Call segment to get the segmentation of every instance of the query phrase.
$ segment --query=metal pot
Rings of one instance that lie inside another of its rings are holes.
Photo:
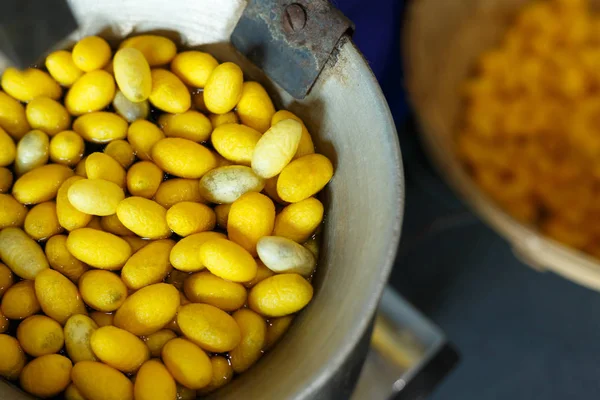
[[[376,80],[365,61],[353,43],[346,37],[337,40],[333,58],[326,54],[326,63],[307,96],[301,100],[295,99],[231,46],[230,37],[247,4],[241,0],[68,0],[81,28],[70,38],[71,42],[85,35],[100,33],[103,37],[116,39],[139,32],[158,31],[177,39],[182,46],[204,48],[222,61],[236,61],[244,70],[247,78],[258,80],[265,84],[279,107],[284,107],[299,115],[312,133],[318,150],[334,161],[335,175],[325,192],[326,216],[319,267],[314,280],[315,294],[312,302],[296,319],[289,331],[273,350],[265,355],[255,366],[217,393],[218,399],[290,399],[327,398],[344,392],[343,386],[352,386],[352,374],[360,369],[366,349],[356,350],[361,339],[367,338],[373,316],[393,263],[399,239],[403,209],[404,185],[400,151],[395,127],[390,112]],[[14,400],[28,397],[4,382],[0,382],[0,398]],[[273,1],[271,13],[280,14],[285,11],[276,7],[288,2]],[[307,27],[313,17],[309,3],[300,1],[306,7]],[[269,15],[263,21],[277,20],[277,16]]]

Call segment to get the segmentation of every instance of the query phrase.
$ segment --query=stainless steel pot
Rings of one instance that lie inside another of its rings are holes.
[[[255,366],[216,394],[219,399],[292,399],[325,398],[344,393],[343,386],[352,386],[352,374],[360,368],[366,345],[357,350],[360,341],[366,337],[395,256],[403,213],[404,186],[400,151],[395,127],[387,105],[376,80],[365,61],[351,40],[343,40],[338,44],[335,57],[329,59],[309,94],[303,100],[296,100],[268,78],[230,45],[230,36],[246,5],[244,0],[68,0],[81,28],[70,40],[100,32],[104,37],[117,39],[137,32],[160,31],[177,39],[183,47],[202,47],[216,55],[221,61],[230,60],[240,64],[248,77],[260,81],[267,86],[279,106],[297,113],[306,123],[314,137],[317,148],[335,163],[335,175],[325,192],[327,213],[319,268],[314,281],[315,293],[313,301],[298,317],[289,331],[274,350],[265,355]],[[22,399],[27,397],[5,383],[0,381],[0,399]]]

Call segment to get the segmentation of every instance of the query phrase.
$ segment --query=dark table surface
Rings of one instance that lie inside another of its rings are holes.
[[[461,361],[452,373],[436,388],[431,398],[435,400],[474,399],[589,399],[597,397],[600,390],[600,293],[583,288],[550,273],[541,274],[525,266],[514,257],[508,244],[478,220],[445,185],[431,167],[423,153],[418,138],[418,128],[414,123],[403,92],[400,51],[400,38],[403,2],[391,0],[337,0],[337,4],[356,24],[355,40],[366,56],[379,79],[396,121],[399,132],[406,173],[406,206],[403,238],[390,283],[404,296],[442,328],[461,354]]]

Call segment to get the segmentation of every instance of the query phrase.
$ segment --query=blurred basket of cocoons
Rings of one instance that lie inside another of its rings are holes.
[[[529,3],[519,12],[497,47],[482,54],[472,75],[464,83],[462,92],[464,103],[460,128],[456,137],[456,150],[477,185],[505,211],[521,222],[535,226],[552,239],[600,258],[600,128],[600,15],[592,9],[586,0],[544,0]]]
[[[83,37],[71,50],[59,50],[47,56],[44,68],[6,69],[1,78],[0,119],[0,375],[36,397],[63,396],[68,399],[191,399],[213,392],[249,368],[276,343],[313,296],[311,281],[318,260],[319,234],[325,208],[317,196],[334,175],[331,160],[315,151],[311,135],[302,121],[290,111],[276,110],[266,90],[259,82],[245,81],[241,67],[231,62],[219,63],[212,55],[199,51],[179,51],[170,39],[150,34],[127,38],[114,49],[101,37]]]

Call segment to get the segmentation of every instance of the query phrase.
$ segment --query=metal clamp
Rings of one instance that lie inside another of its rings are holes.
[[[341,39],[346,34],[351,34],[354,29],[353,23],[327,1],[322,0],[250,0],[231,36],[231,42],[238,50],[264,71],[293,97],[301,99],[307,95]]]
[[[2,0],[2,13],[0,13],[0,60],[14,65],[19,68],[26,68],[38,61],[40,56],[52,48],[55,44],[69,35],[77,28],[77,23],[66,0],[46,0],[42,2],[38,0]]]

